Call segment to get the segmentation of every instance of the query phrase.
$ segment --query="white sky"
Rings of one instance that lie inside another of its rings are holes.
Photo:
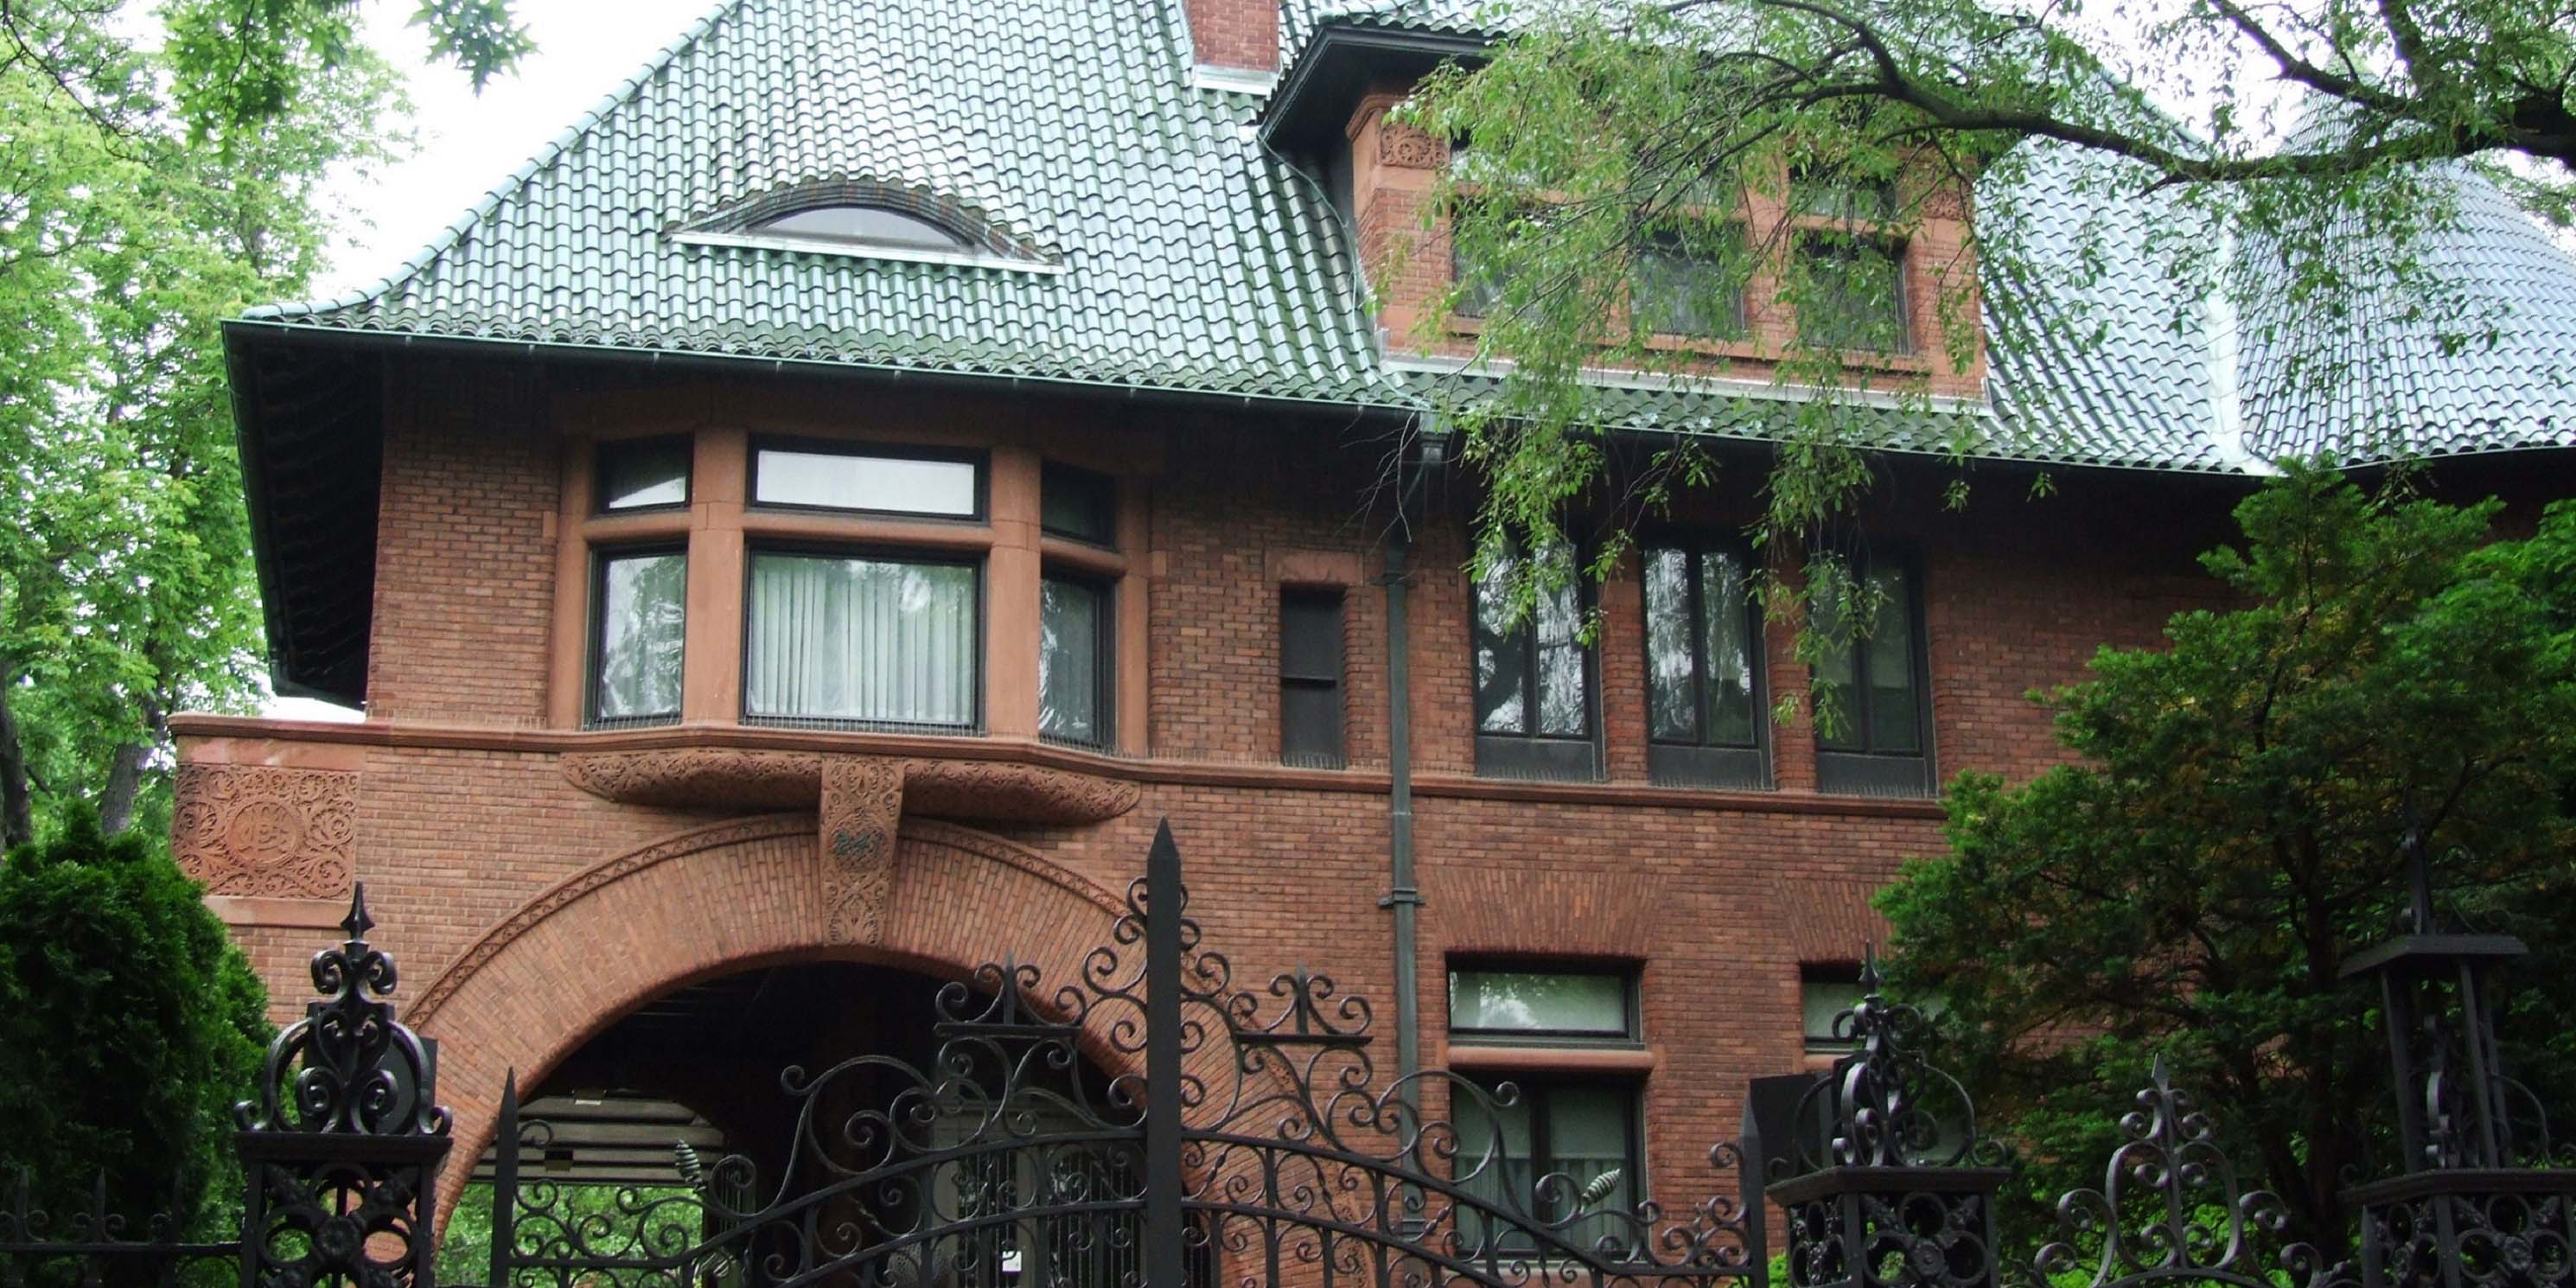
[[[416,6],[411,0],[374,0],[363,7],[365,39],[408,77],[419,147],[410,158],[366,175],[342,176],[328,196],[347,211],[330,248],[330,263],[315,292],[326,297],[373,283],[427,244],[467,209],[714,6],[714,0],[516,0],[515,9],[539,45],[513,75],[496,80],[478,97],[462,71],[429,63],[426,39],[406,22]]]

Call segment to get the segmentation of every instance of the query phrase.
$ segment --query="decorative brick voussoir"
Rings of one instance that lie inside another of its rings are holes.
[[[353,844],[358,783],[357,773],[264,766],[182,764],[177,771],[174,852],[183,869],[217,895],[304,898],[325,898],[347,894],[354,875]]]

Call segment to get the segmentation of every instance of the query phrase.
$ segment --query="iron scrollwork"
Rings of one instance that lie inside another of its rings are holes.
[[[2033,1282],[2053,1284],[2090,1269],[2085,1288],[2124,1288],[2167,1280],[2233,1285],[2237,1288],[2280,1288],[2257,1263],[2259,1236],[2277,1236],[2288,1228],[2287,1206],[2272,1192],[2241,1187],[2233,1163],[2215,1141],[2215,1128],[2187,1092],[2174,1087],[2162,1056],[2156,1057],[2149,1086],[2136,1093],[2136,1107],[2119,1120],[2126,1139],[2108,1159],[2102,1188],[2071,1191],[2060,1198],[2057,1211],[2063,1239],[2044,1246],[2030,1263]],[[2358,1288],[2348,1264],[2326,1262],[2312,1245],[2295,1242],[2281,1249],[2278,1260],[2296,1288]]]
[[[1380,1082],[1372,1059],[1371,1006],[1325,976],[1299,968],[1246,988],[1189,915],[1177,851],[1166,828],[1105,941],[1082,957],[1076,977],[1051,987],[1034,965],[991,963],[936,995],[936,1052],[924,1068],[869,1054],[814,1075],[788,1069],[781,1089],[799,1102],[791,1161],[752,1192],[750,1159],[728,1155],[677,1194],[632,1190],[577,1210],[559,1189],[520,1180],[513,1149],[498,1159],[493,1288],[714,1288],[740,1276],[771,1288],[844,1281],[879,1288],[940,1284],[1246,1285],[1324,1279],[1410,1288],[1576,1282],[1674,1287],[1761,1275],[1746,1249],[1747,1200],[1724,1191],[1673,1217],[1652,1202],[1604,1209],[1569,1175],[1528,1176],[1493,1132],[1471,1149],[1442,1109],[1509,1105],[1508,1083],[1496,1095],[1440,1070]],[[544,1127],[517,1121],[514,1085],[501,1139],[540,1146]],[[684,1246],[644,1228],[659,1213],[668,1227],[693,1229]],[[854,1111],[838,1089],[867,1084],[881,1095]],[[1721,1168],[1741,1165],[1729,1145],[1711,1154]]]

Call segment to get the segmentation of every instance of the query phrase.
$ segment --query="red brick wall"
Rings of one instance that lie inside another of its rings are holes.
[[[554,584],[553,549],[560,446],[544,422],[539,381],[532,368],[429,363],[401,370],[388,392],[368,701],[371,716],[492,724],[538,723],[544,716],[546,657]]]
[[[1940,847],[1936,811],[1817,797],[1804,733],[1776,730],[1777,793],[1724,795],[1661,791],[1646,785],[1642,636],[1633,565],[1605,590],[1600,666],[1606,784],[1510,785],[1474,779],[1466,566],[1473,500],[1455,478],[1432,489],[1409,589],[1422,928],[1419,994],[1426,1060],[1444,1060],[1445,970],[1451,956],[1573,955],[1639,964],[1646,1039],[1657,1061],[1644,1084],[1658,1197],[1680,1206],[1708,1192],[1705,1147],[1734,1133],[1742,1081],[1802,1065],[1798,963],[1853,955],[1874,926],[1864,900],[1903,858]],[[1388,890],[1382,495],[1373,489],[1386,445],[1359,428],[1145,421],[1166,435],[1149,487],[1151,765],[1136,771],[1104,757],[1085,772],[1143,779],[1139,807],[1104,824],[1047,826],[973,821],[1112,891],[1138,872],[1156,820],[1169,816],[1189,866],[1195,912],[1244,985],[1305,964],[1374,1001],[1381,1033],[1394,1025]],[[391,730],[365,752],[354,853],[381,928],[413,995],[485,933],[553,884],[674,832],[750,810],[669,810],[610,804],[566,782],[558,751],[481,749],[462,727],[540,723],[554,574],[558,448],[524,387],[433,369],[396,393],[410,412],[389,430],[373,667],[376,714]],[[2208,594],[2188,556],[2220,534],[2231,489],[2141,475],[2063,474],[2053,497],[2026,498],[2026,477],[1988,471],[1964,514],[1941,508],[1945,469],[1892,465],[1861,524],[1871,539],[1912,544],[1924,561],[1940,766],[2028,775],[2058,760],[2046,717],[2023,694],[2076,679],[2097,643],[2148,643],[2167,612]],[[1347,724],[1354,768],[1327,789],[1266,769],[1276,763],[1279,584],[1323,576],[1346,583]],[[242,935],[286,1015],[301,1008],[304,960],[328,933],[253,928]],[[578,1034],[608,1020],[540,992],[513,1003],[522,1022]],[[650,935],[627,923],[598,930],[619,953],[651,953]],[[939,892],[968,924],[1000,914],[963,889]],[[1757,468],[1709,516],[1741,523]],[[1799,682],[1774,629],[1773,684]]]
[[[1186,14],[1196,62],[1201,65],[1269,72],[1277,66],[1279,37],[1277,0],[1186,0]]]

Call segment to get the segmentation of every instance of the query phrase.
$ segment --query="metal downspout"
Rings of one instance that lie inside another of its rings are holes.
[[[1421,1070],[1419,1005],[1418,912],[1424,902],[1416,882],[1410,740],[1409,627],[1408,612],[1411,506],[1429,468],[1436,467],[1443,453],[1436,431],[1423,434],[1424,452],[1398,467],[1405,473],[1397,490],[1399,507],[1387,546],[1385,571],[1381,578],[1387,618],[1387,659],[1390,774],[1389,821],[1390,887],[1379,903],[1393,912],[1393,986],[1396,1007],[1397,1073],[1403,1099],[1419,1108],[1413,1076]]]

